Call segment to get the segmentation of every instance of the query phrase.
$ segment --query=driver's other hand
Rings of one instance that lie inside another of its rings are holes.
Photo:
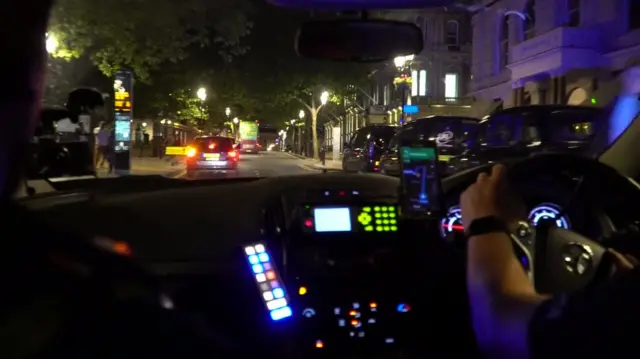
[[[625,70],[621,75],[621,93],[624,95],[640,95],[640,66],[634,66]]]
[[[631,270],[640,264],[638,260],[634,257],[630,255],[624,255],[612,249],[608,249],[608,252],[613,255],[614,263],[615,266],[613,275],[623,274]]]
[[[493,166],[490,174],[485,173],[481,173],[478,177],[475,183],[468,187],[462,194],[460,200],[463,224],[467,225],[472,221],[476,219],[488,216],[497,216],[509,224],[514,223],[520,220],[526,219],[526,209],[520,197],[511,191],[506,180],[506,167],[500,164]]]

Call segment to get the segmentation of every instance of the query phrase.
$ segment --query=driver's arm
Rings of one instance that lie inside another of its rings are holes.
[[[467,283],[472,316],[473,326],[480,346],[486,354],[493,358],[525,358],[528,352],[528,324],[537,306],[544,301],[545,297],[538,295],[522,267],[515,256],[511,239],[507,234],[497,232],[470,237],[468,243]],[[488,216],[493,216],[508,220],[509,216],[504,209],[511,207],[502,205],[499,200],[510,194],[504,192],[504,166],[496,165],[490,175],[484,174],[479,175],[477,181],[464,192],[460,201],[463,222],[467,225],[476,219]]]
[[[499,233],[493,233],[469,238],[468,247],[468,260],[467,277],[473,324],[480,346],[490,357],[503,358],[524,358],[529,351],[528,340],[528,324],[536,308],[547,298],[536,293],[535,289],[515,256],[511,240],[507,234]]]

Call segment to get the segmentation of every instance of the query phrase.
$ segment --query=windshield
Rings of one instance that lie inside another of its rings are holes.
[[[464,7],[446,12],[425,9],[416,11],[370,11],[369,17],[410,21],[424,30],[425,52],[377,63],[337,62],[299,58],[293,46],[300,26],[315,18],[339,18],[342,14],[293,11],[269,5],[263,1],[241,0],[226,4],[215,2],[144,2],[128,10],[126,17],[105,4],[56,2],[45,39],[48,57],[44,103],[53,110],[34,137],[28,179],[92,176],[98,178],[155,175],[178,179],[217,179],[311,174],[321,169],[343,171],[345,158],[359,171],[371,169],[358,162],[360,154],[372,148],[386,150],[395,134],[433,138],[453,155],[467,148],[527,145],[579,146],[592,141],[600,108],[610,104],[612,97],[604,83],[581,81],[593,86],[579,91],[568,88],[557,90],[546,77],[535,87],[520,88],[515,98],[513,89],[494,85],[505,83],[498,75],[506,72],[510,62],[506,57],[486,66],[470,66],[482,57],[472,52],[471,40],[479,39]],[[512,111],[514,105],[553,103],[563,107],[569,102],[583,107]],[[490,43],[500,43],[505,55],[514,41],[499,42],[512,35],[501,30]],[[225,153],[211,154],[210,144]],[[89,91],[70,96],[78,87]],[[478,127],[476,118],[490,117]]]

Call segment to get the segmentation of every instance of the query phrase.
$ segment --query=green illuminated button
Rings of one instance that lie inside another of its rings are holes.
[[[372,220],[372,216],[365,212],[362,212],[358,217],[358,222],[365,226],[369,224]]]

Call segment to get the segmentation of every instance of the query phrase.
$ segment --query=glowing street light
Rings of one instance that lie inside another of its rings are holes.
[[[290,121],[291,125],[294,125],[296,121],[297,120],[293,119]],[[304,114],[303,110],[301,113]],[[303,115],[302,117],[304,117]]]
[[[305,116],[305,112],[304,110],[300,110],[298,117],[301,119],[303,119]]]
[[[234,120],[232,120],[234,124],[238,124],[239,123],[239,119],[236,117],[234,118],[232,119]]]
[[[320,102],[321,100],[322,105],[325,105],[327,102],[329,98],[329,93],[327,91],[323,91],[320,97]]]
[[[58,48],[59,47],[59,43],[55,36],[49,33],[46,34],[45,46],[47,53],[51,54],[55,52]]]
[[[197,96],[200,100],[204,102],[206,100],[207,96],[207,92],[205,88],[204,87],[200,87],[197,92]]]
[[[227,117],[229,117],[231,113],[231,109],[228,107],[225,109],[225,113]]]
[[[413,61],[414,57],[414,55],[408,55],[406,56],[401,56],[394,58],[394,64],[397,68],[401,69],[405,67],[407,63]]]

